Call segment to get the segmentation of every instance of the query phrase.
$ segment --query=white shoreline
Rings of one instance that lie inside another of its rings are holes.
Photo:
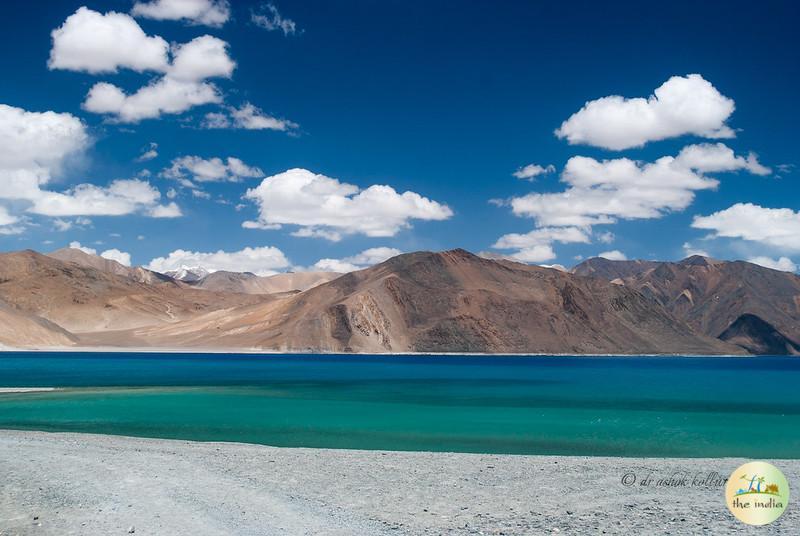
[[[43,392],[47,392],[56,390],[58,388],[52,387],[0,387],[0,394],[11,393],[24,393]]]
[[[569,534],[658,534],[723,534],[752,530],[731,516],[724,504],[723,486],[695,485],[686,487],[624,486],[621,478],[628,473],[665,479],[680,473],[703,476],[714,471],[726,478],[744,459],[595,458],[572,456],[531,456],[281,448],[233,443],[208,443],[66,433],[49,433],[0,430],[0,472],[4,477],[0,501],[0,526],[12,534],[125,534],[132,525],[136,534],[340,534],[537,534],[559,532]],[[800,510],[792,502],[780,520],[759,530],[761,534],[799,534]],[[800,487],[800,460],[769,460],[783,471],[793,489]]]

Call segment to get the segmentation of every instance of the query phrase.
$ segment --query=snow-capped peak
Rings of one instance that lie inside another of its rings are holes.
[[[181,266],[181,268],[165,272],[165,274],[175,279],[187,282],[199,281],[211,273],[211,272],[202,267],[198,266],[193,267]]]

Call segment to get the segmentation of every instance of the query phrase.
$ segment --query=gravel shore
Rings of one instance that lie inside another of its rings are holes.
[[[0,535],[23,534],[147,535],[312,534],[342,535],[423,534],[662,534],[800,534],[800,499],[791,500],[782,518],[767,527],[749,527],[736,520],[725,507],[723,481],[744,459],[663,459],[493,455],[282,448],[230,443],[207,443],[80,434],[7,431],[0,431]],[[796,496],[800,488],[800,460],[771,461],[784,472]]]

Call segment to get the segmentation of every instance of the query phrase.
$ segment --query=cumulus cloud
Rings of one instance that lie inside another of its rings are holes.
[[[784,256],[777,259],[764,256],[756,256],[748,259],[748,262],[779,271],[789,272],[793,273],[798,271],[798,266],[790,259]]]
[[[62,25],[51,33],[53,43],[48,64],[50,69],[62,69],[94,73],[117,72],[121,67],[139,71],[167,71],[168,59],[169,44],[160,36],[148,36],[133,18],[126,14],[111,12],[103,14],[81,6],[76,12],[68,17]]]
[[[147,215],[154,218],[174,218],[182,216],[182,212],[179,206],[174,202],[170,202],[165,205],[157,205],[152,207],[147,210]]]
[[[735,171],[741,169],[762,174],[767,169],[760,165],[754,155],[747,158],[737,157],[724,144],[712,145],[694,145],[685,147],[677,157],[666,156],[648,164],[625,158],[599,161],[593,158],[579,156],[571,157],[563,169],[561,180],[569,186],[565,191],[556,193],[533,193],[512,199],[510,203],[515,214],[535,218],[540,226],[582,226],[613,223],[618,219],[635,219],[658,218],[668,211],[684,210],[693,200],[695,191],[717,188],[718,180],[704,175],[704,171]]]
[[[4,181],[2,192],[9,194],[16,190],[31,192],[38,190],[38,185],[48,182],[53,174],[58,174],[70,157],[75,157],[88,147],[90,140],[84,124],[76,117],[68,113],[44,112],[32,112],[16,107],[0,104],[0,168]],[[14,198],[25,198],[24,193]]]
[[[622,252],[618,250],[610,250],[612,251],[607,251],[599,253],[598,256],[599,257],[614,261],[623,261],[627,260],[627,256]]]
[[[32,112],[0,104],[0,178],[4,187],[0,192],[0,199],[23,201],[28,212],[54,217],[98,215],[120,215],[138,212],[146,214],[155,209],[160,198],[160,192],[148,182],[139,179],[116,180],[105,186],[90,184],[79,184],[60,192],[50,190],[46,188],[52,177],[60,173],[67,161],[78,157],[87,147],[90,141],[84,124],[77,118],[71,115],[52,112]],[[72,224],[57,220],[55,225],[62,228]]]
[[[653,92],[649,98],[627,98],[620,96],[609,96],[588,102],[560,126],[554,133],[561,139],[566,139],[571,144],[582,144],[617,150],[640,147],[651,141],[661,140],[689,134],[707,138],[731,138],[736,135],[726,122],[735,109],[734,101],[722,94],[699,74],[691,74],[685,77],[673,76]]]
[[[154,259],[148,264],[147,269],[162,273],[183,268],[190,268],[201,267],[210,272],[218,271],[251,272],[261,276],[272,275],[291,266],[289,261],[281,250],[275,247],[247,247],[239,251],[229,252],[221,250],[214,252],[198,252],[179,249],[172,252],[165,257],[159,257]]]
[[[317,231],[332,233],[329,239],[336,239],[341,234],[354,234],[359,233],[374,237],[384,237],[393,236],[402,229],[410,227],[410,220],[445,220],[453,215],[449,207],[410,191],[399,193],[387,185],[372,185],[365,189],[304,169],[295,168],[264,179],[259,186],[248,190],[244,197],[256,203],[259,209],[259,221],[246,223],[246,227],[296,225],[311,236]]]
[[[385,247],[375,247],[363,251],[355,255],[339,259],[325,258],[320,260],[312,266],[312,270],[345,273],[360,270],[380,263],[390,258],[401,254],[403,252],[395,248]]]
[[[551,245],[555,241],[568,242],[551,237],[550,228],[563,227],[581,229],[589,236],[592,226],[614,223],[620,219],[645,219],[658,218],[668,212],[683,210],[691,204],[697,191],[715,189],[719,183],[717,179],[707,176],[705,172],[729,172],[742,170],[761,175],[769,173],[769,169],[759,163],[756,155],[738,156],[723,143],[686,146],[676,157],[666,156],[651,162],[643,162],[622,158],[599,161],[593,158],[578,156],[570,158],[562,171],[561,181],[568,185],[564,191],[551,193],[532,193],[509,200],[513,213],[519,216],[533,218],[539,228],[526,235],[505,235],[493,247],[500,249],[519,249],[514,255],[518,260],[537,263],[553,259],[555,255]],[[614,238],[611,232],[597,234],[599,242],[610,243]],[[514,237],[514,246],[508,237]],[[529,237],[527,243],[521,237]],[[539,233],[543,229],[548,232]]]
[[[168,20],[183,21],[190,24],[203,25],[214,27],[220,27],[228,21],[230,16],[230,7],[227,0],[152,0],[150,1],[137,1],[131,11],[134,16],[158,20]]]
[[[590,233],[585,229],[574,227],[552,227],[536,229],[526,234],[508,234],[501,236],[492,247],[496,249],[511,249],[518,250],[507,257],[521,262],[532,263],[539,263],[554,259],[556,255],[552,247],[552,242],[567,243],[590,243]]]
[[[180,80],[166,76],[152,82],[129,95],[115,85],[105,82],[99,82],[91,88],[83,104],[85,110],[93,113],[113,115],[116,121],[126,123],[135,123],[145,119],[157,118],[164,114],[180,114],[195,106],[222,102],[222,97],[215,85],[207,82]]]
[[[258,26],[269,31],[281,31],[286,35],[294,34],[297,30],[296,24],[293,20],[283,17],[275,5],[271,3],[264,5],[258,10],[251,13],[251,21]]]
[[[263,177],[264,173],[257,167],[247,165],[241,160],[230,156],[225,160],[218,157],[204,159],[198,156],[184,156],[173,159],[170,167],[164,169],[161,173],[162,177],[174,179],[188,179],[198,182],[237,182],[245,178]]]
[[[190,81],[196,81],[215,77],[230,78],[236,65],[228,53],[228,43],[213,36],[205,35],[196,38],[187,43],[173,46],[173,60],[168,72],[169,77],[179,80]]]
[[[206,115],[202,125],[204,128],[213,129],[234,129],[257,130],[273,130],[287,132],[295,131],[300,125],[288,120],[275,118],[269,115],[250,103],[244,103],[241,107],[237,108],[233,107],[229,107],[223,112],[211,112]]]
[[[165,114],[179,114],[195,106],[222,103],[222,97],[216,86],[206,80],[215,77],[230,78],[236,65],[229,55],[227,42],[209,35],[198,36],[187,43],[170,46],[162,37],[146,35],[136,21],[128,15],[114,12],[104,14],[81,7],[58,28],[52,32],[53,42],[49,64],[50,69],[64,69],[94,73],[115,72],[124,67],[137,71],[156,71],[164,74],[131,94],[114,84],[99,81],[90,90],[83,104],[85,111],[109,115],[117,122],[133,123]],[[177,4],[188,5],[193,0],[178,0]]]
[[[771,173],[771,169],[760,163],[756,154],[752,152],[748,153],[747,157],[737,156],[732,149],[721,143],[712,144],[704,143],[684,147],[675,159],[678,164],[697,171],[707,173],[744,170],[757,175],[767,175]]]
[[[536,164],[529,164],[515,171],[512,176],[521,179],[528,180],[532,180],[541,175],[555,172],[555,167],[552,165],[543,166]]]
[[[118,262],[124,266],[131,267],[131,256],[129,253],[118,250],[120,249],[113,248],[108,250],[103,251],[100,255],[101,257]]]
[[[751,203],[737,203],[726,209],[711,214],[707,216],[695,216],[691,227],[713,231],[714,237],[736,238],[768,245],[779,250],[792,251],[800,251],[800,213],[788,208],[767,208]]]
[[[103,216],[119,216],[141,211],[146,212],[154,208],[160,197],[160,192],[148,182],[137,179],[113,180],[109,185],[104,187],[91,184],[80,184],[63,192],[41,191],[37,198],[31,200],[33,204],[29,211],[36,214],[61,217],[66,216],[92,215]]]

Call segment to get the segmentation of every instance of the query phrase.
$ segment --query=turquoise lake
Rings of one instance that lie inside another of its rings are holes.
[[[60,387],[59,391],[0,395],[0,428],[101,433],[148,437],[260,443],[279,446],[572,455],[800,458],[800,359],[773,357],[741,358],[658,357],[555,357],[279,355],[40,353],[4,353],[0,355],[0,387]]]

